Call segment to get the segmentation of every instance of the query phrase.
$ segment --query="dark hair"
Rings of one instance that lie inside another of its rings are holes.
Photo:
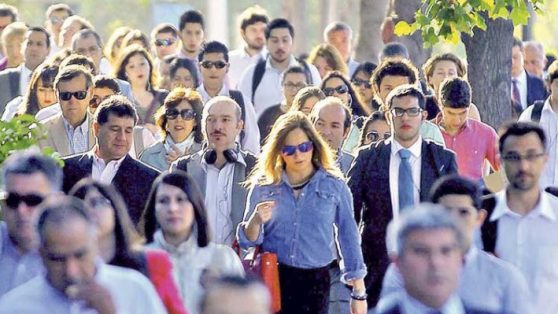
[[[222,53],[226,62],[229,62],[228,48],[222,43],[218,41],[210,41],[202,45],[202,46],[198,55],[198,61],[203,61],[204,55],[207,53]]]
[[[26,92],[23,97],[18,114],[30,114],[34,115],[40,110],[39,105],[37,94],[39,79],[44,87],[49,87],[53,88],[53,84],[58,72],[58,66],[50,65],[45,62],[40,65],[34,70],[29,84]]]
[[[32,32],[39,32],[44,34],[46,38],[46,43],[45,43],[47,48],[50,48],[51,45],[50,40],[50,34],[44,27],[36,26],[31,26],[33,27],[29,27],[27,31],[27,34],[29,34]]]
[[[312,97],[316,97],[320,100],[325,99],[325,95],[321,89],[315,86],[306,86],[297,92],[290,107],[289,111],[300,111],[308,99]]]
[[[243,31],[249,26],[261,22],[267,24],[269,21],[269,17],[265,13],[263,9],[257,5],[256,5],[246,9],[240,16],[240,26]]]
[[[380,62],[387,58],[402,58],[409,59],[410,56],[407,47],[403,44],[399,42],[392,42],[387,44],[386,44],[381,51],[380,54],[379,58]]]
[[[465,80],[456,76],[455,78],[449,78],[443,81],[440,88],[440,100],[443,106],[450,108],[468,108],[471,103],[471,89],[469,83]]]
[[[482,207],[482,190],[477,183],[463,176],[453,174],[451,175],[447,175],[440,178],[434,183],[430,191],[429,197],[431,202],[438,203],[441,197],[453,194],[470,196],[474,207],[479,211]]]
[[[111,95],[100,104],[95,113],[94,121],[101,125],[105,124],[108,120],[109,116],[112,114],[118,117],[128,117],[133,118],[134,122],[134,126],[137,122],[138,118],[136,110],[130,101],[125,96],[119,95]]]
[[[18,20],[18,12],[17,8],[11,5],[6,4],[2,3],[1,5],[0,3],[0,17],[10,16],[12,20],[12,22],[14,22]]]
[[[364,72],[369,78],[370,79],[371,78],[374,71],[377,67],[377,65],[371,62],[364,62],[358,65],[358,66],[353,73],[351,80],[354,80],[359,72]]]
[[[370,116],[366,118],[361,129],[360,137],[359,142],[359,146],[363,146],[365,142],[366,138],[367,129],[369,128],[371,124],[377,121],[385,121],[387,124],[386,114],[382,111],[374,111]]]
[[[337,78],[343,81],[343,83],[347,86],[349,95],[350,95],[351,103],[346,105],[349,105],[353,114],[358,115],[363,115],[365,106],[362,104],[360,99],[357,93],[355,92],[353,87],[349,80],[341,73],[337,71],[331,71],[323,78],[320,87],[323,92],[326,85],[327,81],[333,78]]]
[[[401,76],[409,78],[409,84],[415,84],[418,79],[418,71],[411,63],[411,62],[405,59],[387,59],[378,66],[375,70],[372,76],[371,81],[379,90],[382,80],[387,76]]]
[[[96,190],[109,201],[112,208],[115,219],[115,223],[113,232],[115,240],[115,254],[111,261],[106,261],[110,264],[138,269],[141,267],[131,253],[133,250],[133,246],[141,242],[141,238],[135,229],[130,217],[124,200],[118,191],[112,186],[98,182],[90,178],[83,178],[75,184],[69,192],[68,195],[76,197],[85,201],[86,194],[92,190]]]
[[[196,114],[195,119],[196,124],[193,129],[194,135],[194,141],[198,143],[202,143],[204,138],[201,126],[202,122],[203,101],[198,92],[194,89],[188,89],[181,87],[177,87],[171,91],[165,99],[163,105],[156,111],[154,118],[156,124],[159,128],[164,139],[168,134],[166,128],[168,120],[165,114],[166,109],[175,108],[184,101],[191,105]]]
[[[93,83],[93,87],[96,88],[107,88],[114,92],[115,94],[119,94],[121,92],[120,87],[118,84],[117,80],[111,77],[104,75],[99,75],[94,77]]]
[[[503,153],[504,146],[506,139],[510,136],[524,136],[530,133],[535,133],[539,138],[544,149],[546,150],[546,136],[544,131],[538,124],[531,122],[512,122],[502,127],[502,131],[499,139],[499,149],[500,153]]]
[[[417,98],[420,109],[425,109],[425,97],[421,90],[416,86],[412,84],[405,84],[397,87],[390,92],[386,100],[389,109],[392,107],[393,100],[396,98],[400,98],[406,96],[411,96]]]
[[[95,30],[91,29],[83,29],[73,35],[71,44],[72,48],[73,51],[76,52],[76,45],[78,40],[82,39],[86,39],[90,37],[94,37],[98,46],[101,50],[102,54],[103,44],[102,40],[100,36]]]
[[[197,243],[199,247],[204,247],[208,245],[210,241],[210,233],[208,224],[207,211],[204,202],[203,196],[196,183],[190,175],[180,170],[174,170],[171,172],[164,172],[154,181],[144,210],[139,225],[141,230],[148,243],[153,241],[153,236],[157,228],[158,224],[155,213],[155,207],[157,191],[159,187],[163,184],[171,185],[180,189],[187,195],[188,199],[192,205],[194,212],[194,217],[197,228]]]
[[[191,23],[200,24],[203,31],[205,28],[204,18],[202,14],[202,13],[196,10],[190,10],[185,12],[180,16],[179,23],[179,31],[182,31],[185,27],[187,23]]]
[[[173,35],[174,37],[178,37],[178,31],[175,26],[169,23],[162,23],[158,25],[152,30],[151,34],[151,38],[154,42],[156,38],[156,35],[163,33],[169,33]]]
[[[192,60],[185,58],[174,58],[174,60],[170,63],[169,70],[169,75],[171,79],[172,80],[176,74],[177,70],[181,68],[183,68],[187,69],[190,73],[194,82],[194,87],[197,88],[200,84],[198,76],[198,69],[196,65]]]
[[[519,47],[522,52],[524,51],[524,49],[523,42],[519,39],[515,37],[513,39],[512,49],[514,47]]]
[[[29,175],[37,173],[41,173],[46,177],[50,184],[50,188],[55,191],[61,191],[63,180],[63,175],[61,167],[57,164],[55,160],[50,157],[43,155],[38,151],[28,150],[20,150],[22,151],[17,151],[12,154],[4,161],[2,171],[2,180],[5,184],[9,175]]]
[[[115,77],[121,80],[125,80],[129,82],[126,73],[126,66],[129,62],[131,57],[139,54],[144,57],[147,61],[149,65],[149,75],[146,90],[152,92],[155,90],[156,81],[157,81],[156,75],[156,71],[154,71],[154,64],[151,55],[145,48],[138,44],[133,44],[126,47],[121,51],[120,56],[115,67]]]
[[[60,64],[60,71],[63,71],[67,66],[74,65],[80,66],[88,70],[90,71],[88,71],[92,76],[95,75],[96,69],[95,65],[93,61],[90,57],[83,55],[72,53],[63,60]]]
[[[467,67],[463,60],[456,55],[452,53],[445,53],[443,54],[439,54],[431,57],[427,60],[423,66],[423,72],[429,84],[432,86],[429,81],[431,76],[433,76],[436,65],[441,61],[447,61],[452,62],[455,64],[457,72],[457,76],[461,78],[465,77],[467,73]]]
[[[294,29],[292,25],[287,19],[281,18],[276,18],[269,22],[269,23],[266,28],[265,33],[265,37],[267,41],[270,37],[273,30],[279,28],[287,28],[289,31],[291,37],[294,38]]]
[[[558,61],[555,61],[551,63],[547,70],[547,81],[549,85],[552,84],[553,80],[558,78]],[[558,95],[554,95],[554,97],[558,97]]]
[[[307,80],[306,73],[304,69],[300,66],[292,66],[288,68],[287,69],[282,75],[281,82],[282,83],[284,82],[287,75],[290,74],[303,74],[305,78],[305,82]],[[307,84],[309,83],[307,82],[306,82]]]
[[[68,65],[63,67],[61,66],[57,75],[55,79],[54,84],[55,90],[58,90],[59,82],[66,82],[80,76],[84,76],[86,83],[86,89],[92,86],[92,74],[84,66],[78,65]]]

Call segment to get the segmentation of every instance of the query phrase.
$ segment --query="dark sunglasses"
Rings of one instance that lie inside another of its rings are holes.
[[[375,142],[379,140],[380,139],[380,135],[379,133],[375,131],[371,131],[366,134],[366,138],[368,141]],[[391,134],[390,132],[387,132],[383,134],[383,139],[386,140],[389,138],[390,138]]]
[[[291,156],[295,154],[297,149],[298,150],[302,153],[306,153],[312,150],[313,148],[313,144],[311,141],[307,141],[302,143],[298,145],[286,145],[282,148],[282,152],[284,155]]]
[[[358,86],[364,85],[365,88],[370,89],[372,86],[370,82],[365,80],[361,80],[361,79],[356,78],[351,81],[353,85]]]
[[[15,209],[23,202],[24,203],[28,206],[37,206],[42,202],[44,198],[42,196],[35,194],[20,195],[20,194],[12,192],[9,192],[5,200],[6,205],[10,208]]]
[[[95,95],[90,99],[89,106],[94,109],[98,107],[102,102],[110,96],[105,97],[101,98],[99,96]]]
[[[72,97],[72,96],[79,100],[81,100],[85,99],[87,95],[87,91],[77,91],[75,92],[60,92],[58,93],[60,100],[67,101],[69,101]]]
[[[214,66],[218,69],[222,69],[228,64],[224,61],[220,61],[222,60],[216,61],[209,61],[205,60],[207,61],[203,61],[200,63],[203,68],[209,69]]]
[[[194,110],[192,109],[185,109],[178,111],[180,110],[174,109],[167,109],[164,115],[168,118],[166,119],[172,120],[176,119],[179,115],[185,120],[191,120],[195,118],[196,114]]]
[[[348,92],[349,90],[347,86],[345,85],[341,85],[334,88],[329,87],[323,88],[323,91],[326,96],[331,96],[336,92],[339,94],[344,94]]]
[[[154,45],[158,47],[165,46],[170,46],[175,43],[175,40],[171,39],[156,39],[154,43],[156,44]]]

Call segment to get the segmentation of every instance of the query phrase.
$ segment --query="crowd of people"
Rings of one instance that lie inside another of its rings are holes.
[[[45,27],[27,25],[19,20],[17,8],[0,3],[0,115],[5,122],[23,115],[33,115],[47,135],[33,148],[14,152],[1,166],[0,277],[0,313],[112,313],[269,314],[274,300],[265,285],[246,271],[241,261],[256,248],[277,255],[282,314],[394,313],[417,314],[507,313],[557,313],[558,258],[558,62],[548,62],[541,43],[513,40],[509,108],[515,119],[497,130],[482,121],[482,106],[473,105],[466,62],[452,53],[434,54],[420,70],[412,63],[406,47],[398,42],[385,43],[376,63],[352,58],[352,28],[343,22],[332,22],[323,30],[323,41],[303,57],[293,53],[294,28],[287,18],[270,18],[264,8],[253,6],[241,13],[239,31],[244,42],[236,51],[205,36],[206,21],[201,11],[185,11],[176,22],[158,24],[149,35],[128,27],[118,28],[104,41],[91,23],[64,3],[48,6]],[[37,148],[52,148],[62,159],[62,166]]]

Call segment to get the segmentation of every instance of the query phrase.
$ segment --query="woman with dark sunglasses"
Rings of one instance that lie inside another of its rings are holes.
[[[330,282],[329,268],[336,260],[330,247],[334,240],[334,225],[338,230],[338,241],[345,265],[343,277],[353,288],[352,313],[365,313],[367,308],[365,291],[363,279],[366,273],[359,242],[359,235],[354,218],[351,195],[340,171],[335,164],[335,156],[314,128],[307,116],[300,112],[288,112],[279,118],[272,129],[253,173],[247,181],[250,190],[245,215],[245,221],[239,225],[238,236],[240,245],[245,248],[258,245],[265,251],[276,253],[278,258],[282,308],[281,313],[328,313]]]
[[[359,147],[380,141],[388,139],[391,135],[391,129],[388,123],[384,112],[380,111],[376,111],[369,117],[365,121],[362,128],[360,136]]]
[[[353,87],[360,97],[362,103],[366,104],[372,108],[372,110],[378,110],[380,106],[379,102],[375,100],[374,95],[374,91],[371,84],[370,80],[373,72],[377,66],[376,64],[369,62],[362,62],[356,69],[354,73],[351,78],[351,83]]]
[[[155,122],[159,129],[162,139],[144,150],[139,157],[140,160],[162,171],[168,170],[171,163],[179,157],[197,152],[201,149],[203,140],[203,135],[201,131],[201,125],[202,109],[203,105],[201,97],[195,90],[178,87],[173,90],[168,96],[163,104],[158,110],[155,115]]]

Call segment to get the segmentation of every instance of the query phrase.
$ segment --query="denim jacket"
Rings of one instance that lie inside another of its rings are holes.
[[[344,264],[343,280],[363,279],[366,274],[366,268],[363,261],[359,235],[353,215],[353,203],[352,196],[345,182],[320,168],[302,190],[297,200],[284,172],[279,184],[265,185],[256,185],[250,189],[243,223],[238,226],[238,238],[240,246],[244,248],[260,245],[264,251],[277,253],[279,263],[304,269],[325,267],[335,259],[329,245],[334,241],[334,224],[338,229],[337,239]],[[258,203],[271,200],[275,201],[271,219],[261,227],[257,240],[252,242],[247,239],[244,228]]]

